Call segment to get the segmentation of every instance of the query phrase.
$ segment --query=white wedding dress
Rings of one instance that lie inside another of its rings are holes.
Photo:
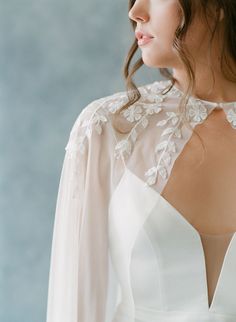
[[[124,112],[113,115],[127,100],[126,92],[120,92],[96,100],[87,105],[78,116],[71,130],[66,150],[61,176],[57,200],[51,255],[47,309],[47,322],[236,322],[236,233],[209,234],[199,230],[194,223],[197,216],[193,216],[191,221],[161,194],[171,176],[173,167],[187,143],[192,139],[193,132],[183,123],[182,115],[177,109],[182,93],[175,85],[167,94],[161,94],[162,90],[170,85],[170,81],[158,81],[139,87],[141,98]],[[226,124],[236,130],[236,102],[219,104],[191,97],[187,107],[187,117],[193,126],[201,125],[216,108],[224,110]],[[112,121],[125,133],[120,133],[114,128]],[[224,231],[223,213],[219,223]],[[199,218],[205,214],[199,213]]]

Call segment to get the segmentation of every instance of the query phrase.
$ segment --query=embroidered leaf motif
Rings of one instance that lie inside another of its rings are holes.
[[[145,177],[147,177],[146,183],[149,185],[153,185],[156,181],[157,175],[157,167],[152,167],[145,172]]]
[[[149,123],[147,118],[145,117],[143,117],[141,123],[144,128],[146,128]]]
[[[173,133],[175,130],[175,128],[171,127],[169,127],[164,130],[163,131],[161,135],[162,136],[163,136]]]
[[[94,123],[107,122],[107,119],[105,115],[99,114],[96,113],[94,118],[92,119],[92,123]]]
[[[167,174],[168,174],[166,167],[162,166],[158,169],[158,171],[159,173],[162,178],[165,179],[167,178]]]
[[[171,163],[171,156],[169,152],[165,152],[165,153],[162,160],[166,163],[164,164],[170,165]]]
[[[163,165],[159,165],[155,167],[152,167],[145,172],[145,176],[147,177],[146,184],[144,185],[152,185],[156,183],[157,179],[157,175],[159,174],[162,179],[166,179],[168,175],[168,173],[166,167]]]
[[[180,128],[175,128],[177,129],[173,132],[175,132],[174,135],[174,136],[178,138],[182,138],[182,132]]]
[[[173,112],[171,112],[167,111],[166,113],[169,118],[172,118],[176,116],[176,112],[171,111]]]
[[[117,159],[125,152],[128,154],[132,153],[131,152],[131,144],[128,140],[124,139],[125,140],[122,140],[116,144],[115,149],[115,154],[114,154]]]
[[[173,125],[176,125],[178,123],[179,119],[179,116],[178,118],[177,113],[173,112],[166,112],[167,116],[168,114],[168,119],[170,119]]]
[[[157,171],[157,167],[152,167],[146,171],[145,174],[147,176],[152,176],[154,173],[156,176]]]
[[[176,151],[176,145],[174,141],[170,141],[168,144],[168,151],[175,153]]]
[[[156,126],[160,127],[159,126],[161,127],[167,124],[168,120],[164,119],[165,120],[160,120],[162,121],[157,122]]]
[[[91,124],[95,124],[95,127],[94,127],[96,131],[99,135],[102,133],[102,128],[101,123],[106,123],[108,121],[105,115],[96,113],[94,117],[91,121]],[[88,134],[91,136],[91,133]]]
[[[231,125],[235,130],[236,128],[236,108],[232,109],[230,109],[226,114],[227,121],[228,120],[231,124]]]
[[[155,184],[156,180],[157,177],[154,175],[153,176],[149,176],[146,181],[145,185],[151,185]]]
[[[163,141],[157,144],[156,148],[155,149],[156,154],[157,153],[166,148],[168,144],[168,140],[164,140],[166,141]]]

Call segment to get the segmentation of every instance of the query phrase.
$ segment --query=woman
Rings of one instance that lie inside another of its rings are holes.
[[[93,101],[84,108],[73,125],[68,142],[61,177],[56,210],[51,260],[48,300],[47,322],[183,322],[236,321],[236,236],[236,172],[235,168],[236,160],[236,4],[235,0],[129,0],[129,15],[136,37],[127,57],[124,69],[127,90]],[[138,87],[133,83],[132,76],[143,64],[160,70],[165,79]],[[142,56],[130,70],[131,60],[139,48]]]

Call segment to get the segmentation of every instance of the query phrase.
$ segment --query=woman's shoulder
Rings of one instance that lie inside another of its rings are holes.
[[[84,155],[85,149],[85,144],[91,137],[94,132],[97,135],[101,135],[105,126],[110,123],[110,115],[115,113],[125,101],[126,96],[125,91],[120,91],[91,101],[81,109],[71,127],[69,134],[69,138],[65,148],[65,150],[71,153],[79,151]]]
[[[161,112],[163,108],[163,103],[165,99],[165,95],[162,94],[163,89],[167,88],[167,81],[157,81],[137,87],[139,91],[140,95],[139,99],[124,109],[121,108],[129,101],[129,97],[128,92],[124,90],[93,100],[83,107],[81,111],[78,115],[70,131],[70,138],[65,149],[79,149],[83,154],[84,150],[84,145],[85,139],[90,138],[93,133],[100,136],[103,132],[104,128],[112,129],[115,133],[118,127],[124,134],[136,131],[136,126],[141,125],[144,129],[148,124],[148,120],[151,115],[155,115]],[[117,128],[114,128],[114,124],[116,124]],[[136,133],[131,133],[134,137]]]
[[[122,110],[122,107],[129,101],[129,97],[128,92],[124,90],[120,91],[114,93],[94,100],[90,102],[84,107],[78,115],[73,127],[80,126],[84,127],[90,124],[96,124],[95,128],[100,132],[100,128],[98,125],[103,121],[105,124],[107,121],[106,117],[113,116],[113,115],[117,116],[121,115],[127,120],[132,123],[138,120],[141,116],[141,114],[155,114],[155,108],[158,104],[163,102],[165,97],[162,93],[163,89],[165,89],[169,83],[169,81],[156,81],[151,83],[145,84],[137,87],[140,93],[140,98],[132,104],[126,109]]]

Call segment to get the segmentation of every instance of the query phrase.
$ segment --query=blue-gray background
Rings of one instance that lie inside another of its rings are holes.
[[[133,33],[128,20],[128,0],[8,0],[0,0],[0,145],[1,149],[0,168],[0,322],[41,322],[46,320],[46,312],[49,266],[55,206],[58,186],[65,146],[73,123],[83,107],[93,100],[125,89],[122,68],[125,56],[133,39]],[[135,77],[136,84],[140,85],[159,78],[156,70],[143,66]],[[136,57],[140,57],[140,51]]]

